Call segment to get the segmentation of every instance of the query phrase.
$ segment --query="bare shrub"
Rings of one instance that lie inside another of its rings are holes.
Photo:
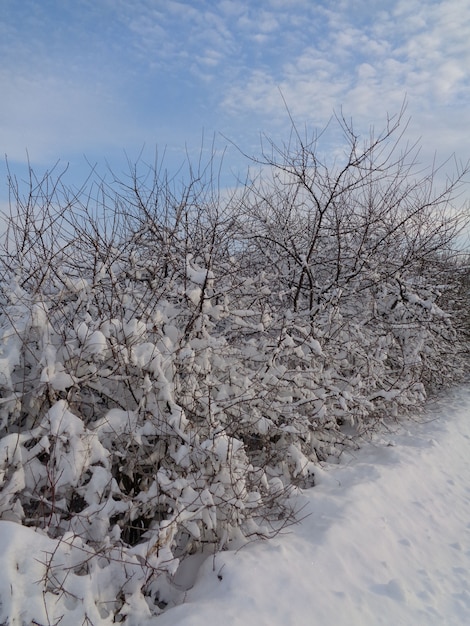
[[[254,537],[269,536],[294,518],[287,496],[293,488],[314,485],[314,463],[337,455],[355,439],[344,432],[345,423],[361,431],[376,427],[381,418],[419,407],[428,392],[454,381],[464,368],[463,267],[453,245],[463,217],[450,209],[465,168],[439,192],[434,189],[436,170],[420,175],[412,148],[400,152],[400,118],[390,121],[383,134],[360,141],[349,124],[338,118],[348,146],[343,160],[327,164],[318,159],[318,139],[304,140],[293,125],[292,142],[280,148],[270,141],[258,162],[263,174],[230,194],[214,185],[214,160],[190,170],[188,183],[172,179],[157,165],[141,171],[133,165],[127,180],[93,180],[76,192],[62,185],[60,173],[37,178],[32,171],[25,192],[11,175],[12,204],[2,245],[0,268],[0,392],[0,518],[36,528],[58,542],[57,551],[45,562],[44,583],[47,593],[61,593],[75,608],[79,576],[108,580],[106,601],[99,583],[87,591],[102,618],[148,617],[176,599],[170,582],[182,558],[199,549],[222,549]],[[56,603],[51,620],[60,618],[65,605]]]

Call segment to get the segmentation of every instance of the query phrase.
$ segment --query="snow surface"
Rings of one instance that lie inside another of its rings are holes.
[[[356,453],[343,456],[340,466],[325,466],[317,472],[318,485],[299,496],[299,505],[304,506],[302,523],[290,529],[290,534],[250,545],[235,553],[222,553],[205,561],[192,589],[188,591],[184,604],[171,609],[154,621],[155,626],[203,626],[219,624],[226,626],[310,626],[393,626],[470,625],[470,387],[454,392],[428,411],[426,423],[409,422],[366,444]]]
[[[447,396],[428,411],[426,420],[390,426],[388,432],[363,445],[359,451],[342,455],[340,465],[324,465],[316,470],[317,486],[296,496],[304,520],[270,541],[252,543],[237,552],[226,552],[207,558],[197,572],[201,559],[196,556],[189,560],[184,584],[193,576],[195,583],[184,595],[184,603],[147,622],[144,626],[265,626],[380,626],[440,626],[467,625],[470,621],[470,387],[464,387]],[[10,616],[41,614],[43,601],[39,582],[45,557],[54,550],[54,541],[10,521],[0,521],[0,611],[2,619],[9,614],[11,624],[21,624]]]

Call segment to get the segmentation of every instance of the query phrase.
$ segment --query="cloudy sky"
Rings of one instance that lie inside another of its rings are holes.
[[[218,149],[227,144],[226,137],[251,154],[258,150],[260,131],[280,141],[288,137],[289,123],[285,102],[297,123],[321,129],[340,108],[364,132],[371,123],[380,129],[387,114],[397,113],[406,97],[410,140],[421,137],[423,161],[431,161],[435,152],[440,160],[454,153],[465,162],[470,156],[470,2],[459,0],[0,0],[0,154],[7,155],[12,169],[19,171],[28,158],[40,172],[59,160],[70,164],[69,177],[84,177],[88,161],[123,169],[127,157],[134,161],[141,152],[165,151],[169,170],[178,166],[186,152],[197,154],[203,133],[209,144],[214,135]],[[225,159],[227,168],[243,168],[239,154],[230,148]],[[5,180],[2,176],[0,197],[5,195]]]

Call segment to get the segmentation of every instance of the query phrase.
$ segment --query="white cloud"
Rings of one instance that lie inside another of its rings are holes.
[[[283,138],[290,129],[284,99],[296,121],[322,127],[341,106],[359,127],[380,126],[387,113],[397,113],[406,95],[414,135],[423,134],[425,145],[464,153],[467,149],[463,125],[469,122],[470,6],[460,0],[425,2],[421,0],[345,0],[317,3],[306,0],[267,0],[261,3],[244,0],[223,0],[218,3],[203,0],[163,2],[159,0],[104,0],[100,3],[81,0],[67,8],[90,32],[78,31],[72,22],[67,26],[72,50],[57,30],[48,40],[43,34],[52,28],[38,7],[32,18],[34,37],[28,39],[18,26],[0,23],[0,53],[9,60],[0,71],[0,124],[1,150],[22,161],[26,149],[41,162],[54,160],[67,151],[90,153],[90,146],[98,147],[102,154],[151,141],[180,142],[197,135],[202,127],[219,130],[241,144],[265,130]]]
[[[284,49],[286,61],[279,66],[249,69],[237,82],[230,85],[222,99],[222,105],[233,115],[251,111],[259,115],[269,115],[270,121],[286,119],[283,101],[279,94],[280,88],[293,114],[303,121],[313,120],[318,123],[326,123],[334,109],[344,106],[345,110],[361,123],[377,122],[386,112],[398,112],[405,97],[409,103],[408,112],[416,119],[415,127],[425,131],[421,113],[427,110],[429,123],[443,133],[460,102],[468,101],[469,87],[468,68],[470,64],[470,6],[456,0],[433,3],[407,0],[394,4],[386,3],[386,10],[372,2],[362,2],[358,11],[353,10],[359,3],[344,1],[341,6],[304,14],[303,30],[297,42],[297,49]],[[437,124],[431,122],[433,113],[441,118]],[[329,26],[322,34],[318,32],[318,25]],[[303,43],[306,31],[311,39],[308,45]],[[438,137],[438,145],[450,144]],[[461,138],[454,147],[463,149]],[[442,106],[449,107],[447,115]]]

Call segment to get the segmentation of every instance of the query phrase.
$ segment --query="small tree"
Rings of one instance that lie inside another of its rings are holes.
[[[240,203],[241,227],[252,247],[253,254],[264,259],[261,263],[275,269],[277,284],[274,293],[283,293],[283,307],[309,319],[311,336],[315,336],[315,328],[328,311],[330,326],[326,333],[329,343],[346,329],[347,342],[353,338],[352,326],[359,320],[362,328],[373,329],[377,337],[393,336],[394,355],[389,358],[393,366],[380,384],[386,392],[393,388],[394,380],[411,379],[426,382],[428,390],[454,378],[457,364],[453,359],[456,339],[449,320],[450,311],[442,316],[438,306],[452,303],[461,281],[452,279],[452,273],[460,263],[463,251],[456,248],[456,238],[468,222],[467,213],[456,210],[454,203],[469,168],[456,164],[454,179],[447,178],[442,189],[436,189],[436,178],[443,166],[423,172],[419,165],[417,146],[403,148],[402,113],[389,121],[380,135],[373,134],[363,143],[343,116],[335,118],[345,138],[344,155],[328,165],[319,158],[318,136],[303,139],[294,124],[291,142],[286,146],[278,146],[269,140],[256,164],[262,166],[262,176],[247,186]],[[450,366],[442,368],[438,363],[448,357]],[[426,330],[426,348],[418,347]],[[349,366],[351,371],[358,371],[357,359]]]

